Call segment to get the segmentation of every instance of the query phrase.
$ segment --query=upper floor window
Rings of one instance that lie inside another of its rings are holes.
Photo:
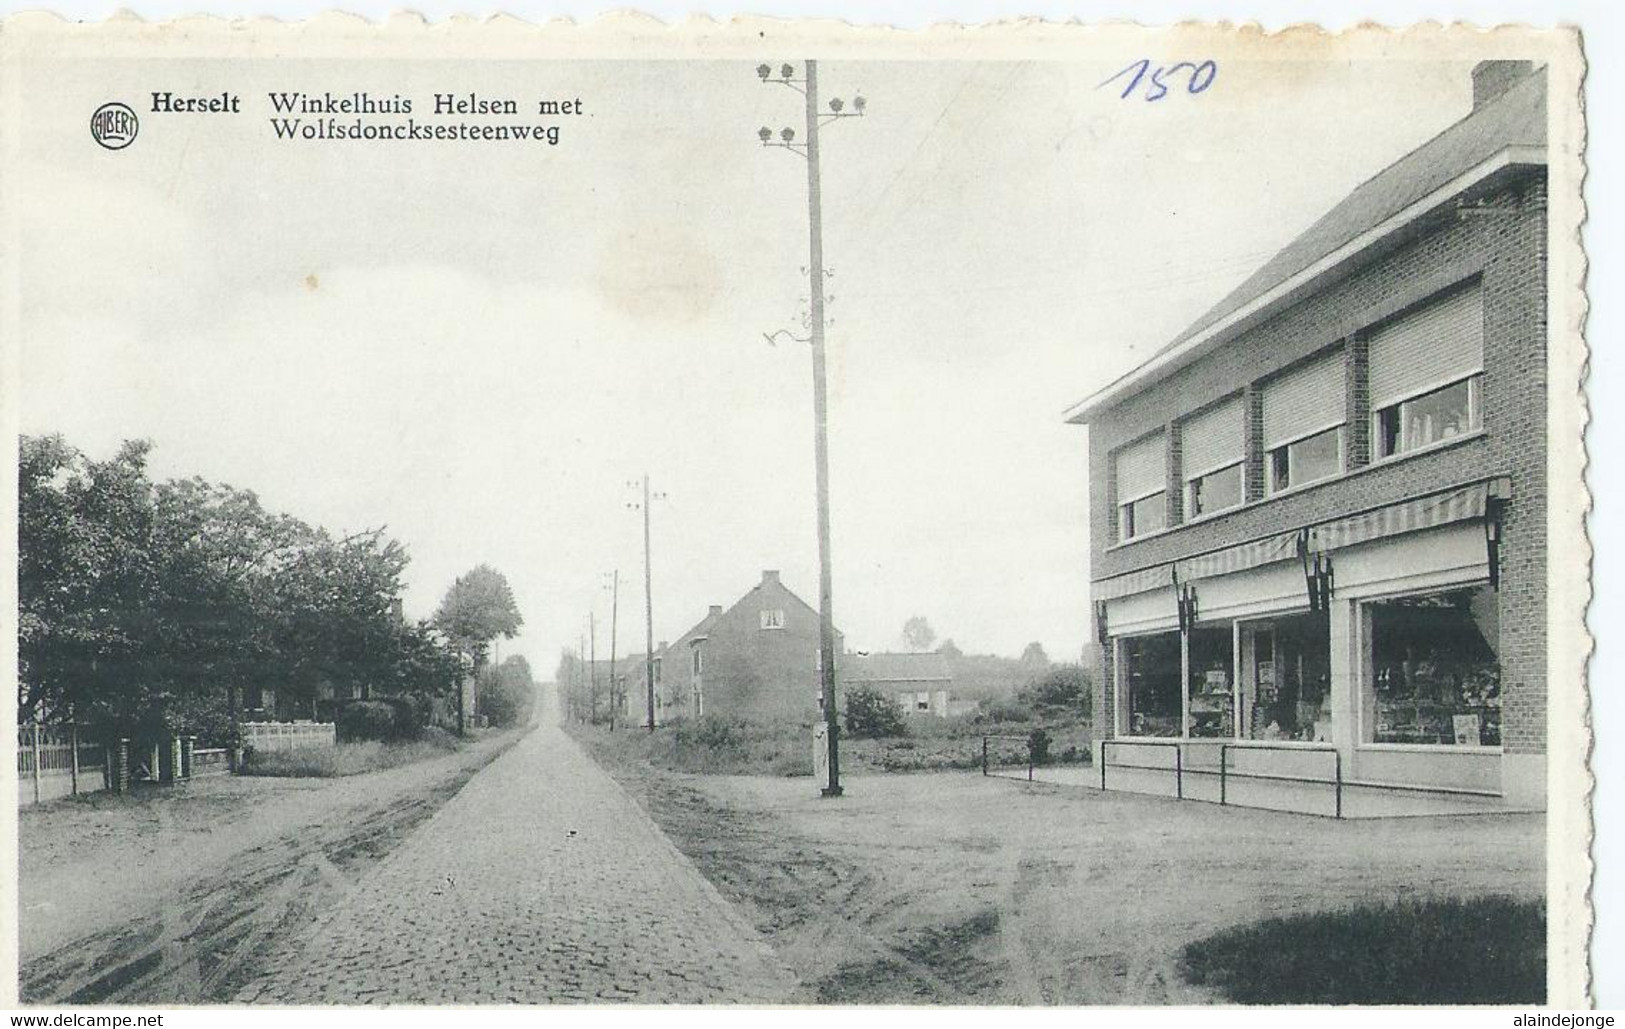
[[[1378,460],[1439,443],[1476,431],[1482,424],[1480,393],[1483,363],[1483,317],[1481,292],[1476,285],[1431,302],[1373,333],[1369,342],[1369,369],[1374,455]]]
[[[1224,402],[1185,421],[1181,428],[1185,485],[1185,510],[1187,521],[1242,504],[1244,498],[1244,470],[1245,442],[1242,400],[1238,397]]]
[[[1164,433],[1158,432],[1120,450],[1114,457],[1113,465],[1118,509],[1118,539],[1124,541],[1166,528],[1166,442]]]
[[[1267,491],[1274,494],[1337,474],[1343,470],[1345,405],[1344,362],[1341,350],[1306,363],[1266,383],[1263,388],[1263,443],[1268,456]]]
[[[697,678],[702,674],[703,668],[703,663],[702,650],[698,647],[693,648],[692,671],[693,676]]]
[[[760,611],[760,628],[765,629],[782,629],[785,625],[785,611],[781,609],[765,609]]]

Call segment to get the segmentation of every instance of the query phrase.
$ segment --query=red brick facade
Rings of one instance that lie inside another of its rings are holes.
[[[1544,174],[1536,168],[1503,175],[1469,212],[1447,207],[1411,229],[1402,241],[1166,377],[1120,400],[1089,418],[1091,566],[1097,580],[1407,499],[1464,482],[1504,475],[1512,483],[1500,553],[1501,664],[1504,712],[1503,745],[1507,753],[1542,753],[1546,745],[1546,219]],[[1363,332],[1439,292],[1474,279],[1480,284],[1484,316],[1482,430],[1450,446],[1373,465]],[[1263,495],[1267,464],[1260,440],[1260,384],[1305,357],[1340,349],[1345,365],[1345,473],[1272,499]],[[1206,405],[1237,392],[1245,396],[1247,502],[1240,508],[1190,525],[1181,525],[1182,471],[1179,466],[1178,421]],[[1111,454],[1157,428],[1167,429],[1169,530],[1118,545]],[[1096,725],[1115,726],[1114,690],[1096,690]],[[1101,683],[1115,682],[1110,646],[1105,647]]]

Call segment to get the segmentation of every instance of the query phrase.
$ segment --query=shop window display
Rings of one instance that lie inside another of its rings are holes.
[[[1366,606],[1367,664],[1363,710],[1364,735],[1368,742],[1477,746],[1500,746],[1500,678],[1497,649],[1499,639],[1497,595],[1486,586],[1374,602]]]
[[[1249,674],[1244,681],[1243,702],[1246,737],[1253,740],[1326,741],[1331,739],[1329,624],[1325,615],[1305,614],[1249,625],[1244,630]]]
[[[1233,684],[1234,661],[1232,632],[1228,625],[1222,628],[1194,628],[1189,634],[1189,679],[1187,684],[1190,722],[1189,735],[1194,738],[1232,738],[1235,734]]]
[[[1180,633],[1170,632],[1144,636],[1124,638],[1121,642],[1122,673],[1126,696],[1127,730],[1130,736],[1180,736],[1181,708],[1180,683],[1182,662]]]

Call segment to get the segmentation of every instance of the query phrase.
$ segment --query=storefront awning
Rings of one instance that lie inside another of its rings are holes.
[[[1096,601],[1107,601],[1189,581],[1229,574],[1299,557],[1300,540],[1306,542],[1310,551],[1331,551],[1382,538],[1485,517],[1492,498],[1507,498],[1510,484],[1504,479],[1495,479],[1467,485],[1303,529],[1295,529],[1179,561],[1162,564],[1093,582],[1092,595]]]
[[[1097,601],[1111,600],[1159,588],[1170,587],[1173,583],[1173,564],[1163,564],[1094,582],[1091,590],[1093,598]]]
[[[1175,562],[1179,581],[1187,581],[1247,570],[1264,565],[1297,557],[1300,532],[1290,531],[1185,560]]]
[[[1470,484],[1450,491],[1384,507],[1310,528],[1308,532],[1308,546],[1311,551],[1329,551],[1387,537],[1485,517],[1491,496],[1505,496],[1504,479]]]

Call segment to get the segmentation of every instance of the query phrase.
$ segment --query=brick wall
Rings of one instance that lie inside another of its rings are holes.
[[[1091,483],[1091,502],[1092,575],[1098,579],[1380,505],[1471,479],[1505,474],[1513,483],[1501,555],[1501,603],[1504,741],[1507,751],[1543,752],[1545,735],[1546,385],[1545,178],[1530,174],[1486,200],[1487,213],[1440,215],[1404,244],[1095,418],[1089,432]],[[1363,468],[1370,450],[1363,329],[1473,275],[1480,276],[1485,318],[1484,434],[1456,445],[1391,463]],[[1247,390],[1247,505],[1229,514],[1117,546],[1110,497],[1110,453],[1120,445],[1238,390]],[[1265,460],[1258,438],[1259,380],[1309,355],[1339,345],[1345,351],[1350,475],[1264,501]]]

